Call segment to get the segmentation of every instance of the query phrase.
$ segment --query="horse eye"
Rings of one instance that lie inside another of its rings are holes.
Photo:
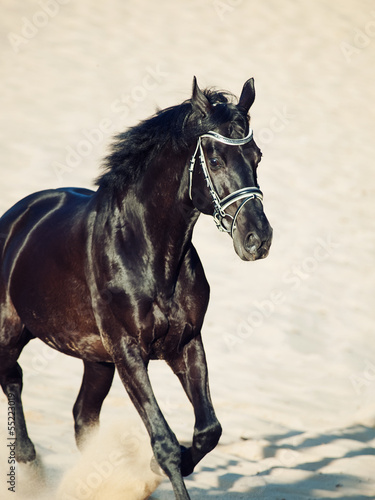
[[[210,165],[213,169],[217,169],[220,168],[221,165],[219,159],[217,158],[210,158],[209,161]]]

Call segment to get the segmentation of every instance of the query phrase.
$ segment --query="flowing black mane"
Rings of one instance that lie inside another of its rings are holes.
[[[202,118],[201,112],[195,109],[190,99],[185,101],[179,105],[174,106],[158,111],[155,115],[124,132],[117,135],[108,156],[104,160],[103,164],[105,171],[96,181],[97,185],[107,187],[123,186],[136,181],[147,166],[161,151],[167,144],[177,153],[186,150],[195,139],[208,131],[216,128],[223,123],[232,122],[236,125],[233,129],[243,133],[247,126],[247,114],[233,104],[236,99],[234,95],[224,91],[216,91],[212,89],[206,89],[204,93],[211,105],[213,105],[211,113]]]

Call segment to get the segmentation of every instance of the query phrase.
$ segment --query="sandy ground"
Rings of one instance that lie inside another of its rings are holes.
[[[208,456],[186,482],[193,499],[330,499],[355,500],[375,498],[375,436],[374,237],[375,7],[371,0],[295,0],[254,2],[250,0],[172,1],[2,0],[1,19],[0,213],[34,190],[69,185],[91,187],[111,136],[162,108],[189,97],[193,74],[197,76],[202,87],[212,85],[239,93],[245,80],[254,75],[258,97],[252,109],[252,125],[264,155],[259,174],[265,197],[265,209],[274,229],[274,242],[267,260],[243,264],[235,254],[230,239],[216,231],[211,219],[201,216],[194,237],[213,291],[203,332],[209,365],[212,397],[224,430],[220,445]],[[7,400],[0,396],[1,465],[0,498],[81,500],[86,498],[136,500],[143,492],[123,493],[131,482],[155,487],[160,478],[150,473],[151,452],[128,397],[117,378],[102,412],[103,434],[89,454],[81,457],[75,448],[71,410],[80,385],[82,362],[62,356],[36,341],[23,352],[21,362],[25,375],[24,404],[29,430],[40,459],[34,468],[18,467],[16,494],[6,492],[7,454],[5,441]],[[178,383],[163,363],[152,363],[150,373],[160,405],[182,443],[190,441],[193,426],[192,411]],[[151,498],[165,500],[174,498],[169,483],[164,479]]]

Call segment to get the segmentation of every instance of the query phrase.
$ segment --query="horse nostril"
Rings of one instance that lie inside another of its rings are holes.
[[[262,243],[259,237],[254,233],[250,232],[251,233],[248,233],[245,239],[244,246],[247,252],[251,253],[255,253],[258,250]]]

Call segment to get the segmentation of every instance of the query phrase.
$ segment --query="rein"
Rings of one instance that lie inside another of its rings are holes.
[[[206,137],[211,138],[225,144],[233,146],[238,146],[243,145],[249,142],[253,139],[253,132],[251,127],[247,136],[241,139],[234,139],[223,136],[213,131],[210,131],[198,137],[197,145],[193,155],[190,161],[189,172],[189,196],[192,201],[192,194],[193,174],[196,161],[196,156],[199,150],[199,158],[202,171],[214,205],[213,219],[218,229],[224,232],[230,233],[233,239],[233,233],[236,227],[236,221],[239,214],[242,209],[247,202],[253,199],[263,200],[263,194],[258,187],[247,187],[239,189],[222,199],[221,200],[214,186],[207,166],[203,149],[201,139]],[[238,208],[233,217],[225,211],[230,205],[240,200],[244,200]],[[229,229],[225,228],[223,221],[227,217],[233,220]]]

